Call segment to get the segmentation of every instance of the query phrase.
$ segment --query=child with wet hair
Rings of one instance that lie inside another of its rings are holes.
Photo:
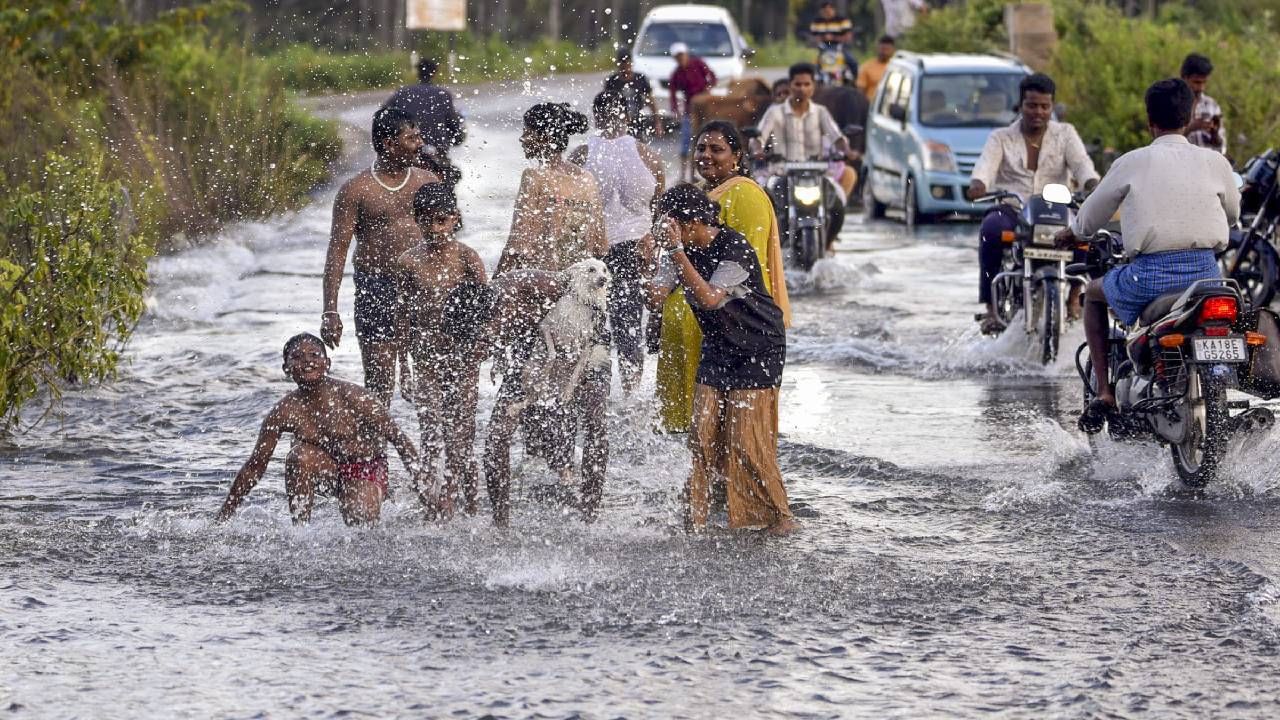
[[[397,426],[378,396],[360,386],[331,377],[325,343],[315,335],[304,333],[289,338],[283,349],[283,370],[298,386],[273,407],[262,424],[255,448],[234,480],[215,521],[224,522],[230,518],[264,474],[282,434],[293,435],[293,445],[285,462],[285,484],[289,508],[295,523],[309,521],[316,494],[336,496],[342,516],[349,525],[377,522],[388,490],[388,469],[385,446],[390,441],[413,478],[421,499],[426,503],[416,448]]]
[[[401,368],[413,368],[402,381],[406,398],[414,404],[418,415],[425,472],[434,474],[439,457],[444,456],[443,484],[433,485],[435,509],[441,518],[451,517],[460,488],[466,514],[476,513],[478,490],[477,464],[474,451],[480,356],[473,343],[459,342],[442,329],[443,312],[455,288],[486,283],[486,269],[477,253],[454,237],[463,224],[453,191],[444,183],[432,183],[422,186],[414,196],[413,209],[423,240],[398,257],[396,262],[402,307],[397,314],[398,336],[409,357]]]
[[[524,131],[520,140],[526,157],[537,162],[537,166],[524,170],[518,193],[509,237],[495,274],[521,269],[533,269],[558,272],[578,261],[591,257],[603,258],[608,250],[602,203],[596,180],[590,172],[566,160],[564,156],[571,135],[583,133],[588,129],[586,116],[562,103],[541,103],[530,108],[524,115]]]

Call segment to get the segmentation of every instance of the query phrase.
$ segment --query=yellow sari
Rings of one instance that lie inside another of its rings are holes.
[[[663,429],[669,432],[684,432],[690,429],[692,421],[693,394],[702,341],[701,331],[685,297],[683,288],[678,287],[667,297],[663,307],[659,358],[657,368],[657,393],[660,405],[660,420]],[[764,282],[783,314],[785,327],[791,325],[791,312],[785,283],[778,225],[771,200],[763,189],[751,179],[739,176],[725,182],[708,192],[710,198],[720,203],[721,210],[719,218],[723,225],[743,234],[756,252],[762,268]]]

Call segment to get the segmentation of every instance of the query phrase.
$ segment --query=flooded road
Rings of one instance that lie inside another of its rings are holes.
[[[719,532],[689,539],[679,531],[677,497],[689,459],[680,441],[651,434],[652,355],[640,399],[613,398],[612,454],[602,520],[591,528],[531,496],[550,476],[539,463],[520,463],[512,531],[499,534],[485,517],[423,526],[407,492],[397,493],[376,529],[347,530],[327,504],[307,528],[288,522],[279,458],[232,524],[209,524],[270,405],[289,388],[278,359],[284,338],[319,325],[321,273],[333,190],[296,215],[228,228],[214,243],[152,262],[153,296],[116,384],[67,396],[65,406],[35,430],[0,443],[0,711],[8,717],[481,717],[515,718],[776,717],[1274,717],[1279,711],[1280,473],[1273,436],[1229,461],[1226,476],[1202,501],[1169,497],[1173,467],[1160,447],[1101,444],[1095,457],[1074,427],[1079,391],[1069,357],[1046,369],[1030,361],[1025,337],[986,339],[975,334],[976,225],[944,223],[909,235],[895,222],[848,223],[836,257],[800,278],[781,411],[783,469],[803,531],[782,540]],[[468,241],[492,269],[504,243],[520,169],[517,125],[523,108],[543,98],[589,102],[596,81],[522,85],[460,99],[470,126],[460,193]],[[335,375],[360,379],[358,349],[350,339],[333,355]],[[357,102],[325,108],[363,129],[375,107]],[[481,436],[495,388],[482,380]],[[417,426],[399,397],[392,410],[408,430]],[[347,279],[339,306],[349,322],[352,291]],[[367,167],[372,153],[363,148],[349,168]],[[403,471],[393,459],[393,485],[403,485]],[[1074,327],[1064,349],[1082,341]]]

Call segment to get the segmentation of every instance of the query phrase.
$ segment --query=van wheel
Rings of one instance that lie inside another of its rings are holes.
[[[875,197],[870,176],[863,181],[863,207],[866,220],[876,220],[885,217],[886,205],[878,201]]]

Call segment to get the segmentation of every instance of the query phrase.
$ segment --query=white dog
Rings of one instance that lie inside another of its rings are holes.
[[[517,414],[530,404],[551,407],[565,404],[571,400],[587,369],[608,367],[610,360],[608,344],[600,344],[604,334],[600,332],[607,314],[607,298],[611,275],[603,262],[597,259],[586,259],[570,265],[561,274],[568,288],[538,325],[542,343],[535,344],[523,368],[522,383],[525,399],[509,408],[512,415]]]

